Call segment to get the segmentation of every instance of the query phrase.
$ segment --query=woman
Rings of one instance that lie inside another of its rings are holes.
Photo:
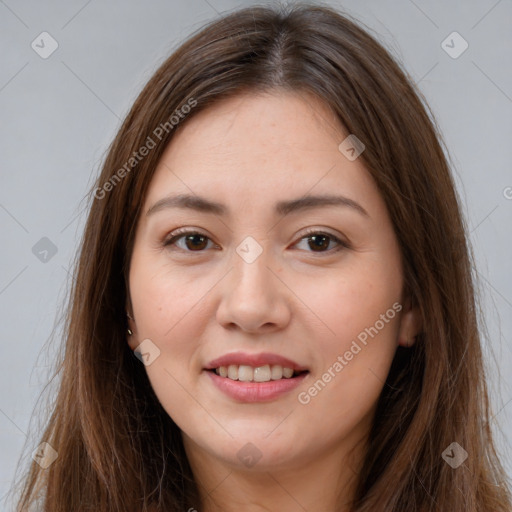
[[[439,136],[416,89],[383,47],[349,19],[325,7],[297,6],[283,10],[256,7],[235,12],[207,26],[184,43],[156,72],[137,99],[113,143],[92,194],[92,203],[78,262],[67,327],[66,350],[57,400],[17,508],[25,511],[39,497],[39,511],[165,511],[297,510],[334,511],[510,511],[509,486],[494,449],[475,307],[470,254],[458,200]]]

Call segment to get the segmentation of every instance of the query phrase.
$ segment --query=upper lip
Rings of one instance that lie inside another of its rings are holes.
[[[209,362],[205,368],[207,370],[215,369],[222,366],[237,365],[245,365],[253,367],[258,367],[266,365],[279,365],[286,368],[290,368],[296,371],[304,371],[308,369],[300,365],[294,361],[274,353],[266,353],[250,354],[242,352],[235,352],[226,354]]]

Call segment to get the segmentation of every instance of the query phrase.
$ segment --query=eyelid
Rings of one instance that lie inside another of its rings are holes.
[[[321,251],[316,253],[318,255],[327,255],[332,254],[343,248],[348,249],[352,247],[350,243],[345,239],[333,233],[326,229],[322,228],[312,227],[314,228],[307,228],[306,231],[299,235],[299,240],[294,245],[310,235],[317,234],[326,235],[336,242],[338,245],[338,247],[323,252]],[[315,251],[307,251],[313,253],[315,255]]]
[[[330,255],[337,252],[343,248],[347,249],[352,248],[350,244],[335,234],[326,229],[313,227],[309,227],[300,235],[297,241],[292,246],[296,245],[306,238],[310,235],[317,234],[329,236],[337,245],[337,247],[326,251],[305,251],[318,256],[325,255]],[[164,238],[162,245],[166,247],[176,244],[174,242],[189,234],[197,234],[206,238],[215,245],[218,246],[209,235],[198,228],[189,227],[191,228],[178,228]],[[204,250],[198,251],[190,251],[177,248],[180,250],[189,253],[200,253],[205,252]]]
[[[201,229],[192,227],[188,228],[189,227],[185,228],[179,228],[173,231],[167,235],[164,239],[164,243],[166,243],[179,235],[192,234],[199,234],[206,237],[211,238],[208,234],[202,231]]]
[[[193,234],[197,234],[202,236],[206,238],[215,245],[217,245],[213,240],[211,236],[200,229],[191,227],[192,228],[179,228],[175,230],[166,236],[162,242],[163,247],[167,247],[171,245],[176,245],[172,242],[174,242],[186,235]],[[198,252],[205,252],[203,251],[184,251],[189,253]]]
[[[327,229],[318,227],[309,227],[311,228],[306,228],[306,230],[299,235],[301,239],[307,236],[307,235],[316,234],[323,234],[328,235],[341,241],[340,236],[339,236],[332,232]]]

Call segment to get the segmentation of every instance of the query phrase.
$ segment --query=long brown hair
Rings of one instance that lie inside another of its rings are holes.
[[[361,156],[387,205],[402,252],[407,290],[421,312],[424,327],[413,349],[398,349],[379,401],[352,511],[510,511],[509,484],[497,457],[492,438],[487,390],[484,374],[472,269],[472,259],[460,206],[439,132],[420,92],[390,54],[359,24],[327,7],[296,4],[289,7],[250,7],[224,16],[194,34],[163,63],[139,95],[110,148],[91,196],[90,212],[80,250],[65,331],[65,353],[55,368],[62,381],[42,439],[57,451],[59,457],[44,470],[34,461],[27,474],[17,508],[24,511],[39,498],[39,509],[47,512],[168,510],[200,509],[198,490],[184,451],[179,429],[163,409],[152,389],[143,366],[134,356],[126,341],[127,276],[136,225],[145,194],[161,154],[174,135],[189,119],[212,104],[245,91],[289,90],[313,93],[328,105],[348,132],[356,135],[367,147]],[[455,469],[441,455],[455,441],[469,454],[464,463]]]

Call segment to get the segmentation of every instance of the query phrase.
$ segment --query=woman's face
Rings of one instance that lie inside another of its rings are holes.
[[[151,183],[137,228],[129,276],[133,335],[128,339],[132,350],[141,345],[148,377],[161,404],[181,430],[188,456],[220,461],[230,467],[264,469],[305,465],[325,456],[347,454],[366,434],[398,344],[406,344],[415,334],[415,311],[407,308],[402,295],[403,280],[400,252],[383,199],[360,159],[338,147],[347,136],[332,113],[317,98],[281,91],[272,95],[243,94],[203,111],[181,127],[163,155]]]

